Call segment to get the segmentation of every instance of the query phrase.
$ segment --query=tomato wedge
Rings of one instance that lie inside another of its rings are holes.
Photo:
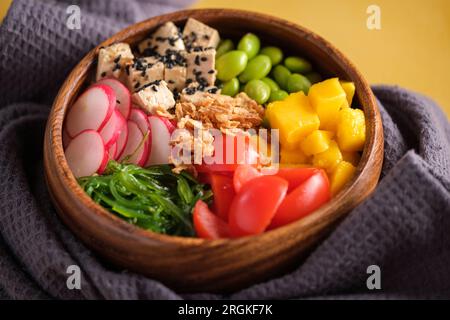
[[[304,168],[294,167],[290,168],[285,166],[284,168],[279,168],[275,175],[287,180],[289,184],[288,193],[290,192],[306,181],[308,179],[314,174],[318,172],[321,169],[313,168]]]
[[[215,213],[224,221],[228,221],[229,209],[233,200],[235,193],[233,185],[233,178],[224,175],[218,174],[210,174],[210,182],[213,193],[214,198],[213,203],[213,208]]]
[[[262,233],[270,223],[275,213],[285,197],[288,187],[288,182],[280,177],[274,176],[261,176],[248,181],[244,187],[236,195],[231,205],[229,213],[229,223],[231,236],[236,237]]]
[[[239,165],[236,169],[233,176],[233,183],[235,192],[239,192],[243,185],[247,182],[253,179],[262,175],[258,169],[250,165]]]
[[[329,182],[326,173],[322,170],[317,169],[317,172],[315,173],[286,196],[282,202],[273,218],[269,228],[272,229],[295,221],[313,212],[327,202],[328,202],[331,196]]]
[[[220,173],[229,172],[233,173],[239,164],[252,164],[256,165],[259,157],[257,149],[250,140],[250,137],[237,135],[234,136],[223,134],[215,138],[213,145],[214,145],[214,153],[212,157],[205,157],[203,160],[204,163],[200,165],[196,165],[197,172],[222,172]]]
[[[229,237],[229,228],[227,224],[210,211],[206,203],[201,200],[198,200],[194,208],[193,215],[193,221],[196,233],[198,237],[206,239],[214,239],[225,238]]]

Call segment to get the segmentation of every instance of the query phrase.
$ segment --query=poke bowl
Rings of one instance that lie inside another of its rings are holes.
[[[53,203],[62,220],[84,244],[106,260],[119,267],[151,277],[181,292],[229,292],[281,275],[299,265],[302,258],[330,232],[342,218],[372,193],[379,179],[383,155],[383,138],[381,118],[373,93],[363,76],[341,52],[321,37],[302,27],[278,18],[258,13],[227,9],[200,9],[180,11],[152,18],[128,27],[108,39],[89,52],[70,73],[56,97],[47,123],[44,146],[44,165],[46,180]],[[207,161],[227,158],[225,153],[217,156],[226,144],[236,152],[226,164]],[[172,152],[177,147],[192,163],[175,159]],[[263,131],[270,138],[268,142],[259,140]],[[241,146],[244,160],[237,158]]]

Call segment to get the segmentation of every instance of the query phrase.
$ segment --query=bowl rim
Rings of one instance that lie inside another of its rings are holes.
[[[153,17],[129,26],[121,30],[98,45],[87,53],[72,70],[62,85],[54,101],[47,124],[46,134],[51,146],[44,145],[44,156],[46,162],[50,161],[56,164],[56,172],[51,173],[55,178],[60,179],[64,186],[62,191],[76,196],[84,206],[89,208],[89,217],[83,214],[83,210],[79,210],[79,215],[83,215],[86,220],[102,228],[113,236],[125,237],[143,244],[152,244],[156,242],[179,246],[202,246],[206,243],[212,246],[218,246],[231,242],[237,244],[256,240],[266,237],[275,237],[280,233],[300,231],[307,227],[320,226],[320,222],[332,215],[337,204],[341,206],[348,205],[351,200],[350,194],[354,192],[360,184],[364,184],[364,178],[368,171],[374,169],[369,167],[375,163],[377,154],[383,154],[383,134],[381,126],[381,118],[375,98],[366,80],[352,62],[340,51],[325,39],[308,29],[287,20],[266,14],[245,10],[210,8],[206,9],[191,9],[178,11]],[[380,120],[372,123],[366,122],[366,141],[361,158],[353,178],[344,186],[342,190],[327,203],[309,215],[292,223],[283,226],[257,235],[253,235],[240,238],[231,238],[211,240],[191,237],[184,237],[161,234],[140,228],[118,217],[93,201],[82,189],[77,182],[65,159],[62,141],[62,129],[65,115],[69,106],[71,93],[74,89],[83,85],[80,81],[96,61],[97,52],[100,48],[142,32],[147,32],[160,24],[173,18],[182,16],[186,19],[200,13],[206,13],[224,17],[236,15],[249,18],[254,17],[270,20],[273,27],[278,28],[290,28],[303,34],[307,34],[315,40],[315,45],[326,51],[327,55],[333,53],[342,64],[348,67],[348,73],[352,75],[352,81],[356,80],[358,89],[356,93],[359,97],[366,96],[370,104],[362,106],[367,120],[368,115]],[[47,183],[51,172],[46,172]],[[64,86],[69,89],[62,93]]]

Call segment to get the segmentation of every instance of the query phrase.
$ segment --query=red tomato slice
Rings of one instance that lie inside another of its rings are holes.
[[[224,221],[228,221],[229,208],[230,208],[232,201],[235,196],[235,193],[233,185],[233,178],[224,175],[218,174],[210,174],[210,182],[212,190],[214,195],[213,208],[216,214]]]
[[[193,221],[196,233],[198,237],[206,239],[214,239],[225,238],[229,237],[229,228],[227,224],[210,211],[206,203],[201,200],[198,200],[194,208],[193,215]]]
[[[295,189],[296,188],[308,179],[314,174],[318,172],[320,170],[316,168],[297,168],[294,167],[290,168],[279,168],[276,174],[274,174],[285,179],[289,182],[289,186],[288,193]]]
[[[247,182],[253,179],[262,175],[258,169],[250,165],[239,165],[236,169],[233,176],[233,183],[235,192],[239,192],[243,185]]]
[[[234,171],[239,164],[251,164],[256,165],[258,161],[259,156],[256,148],[248,136],[242,136],[236,135],[234,136],[224,134],[214,139],[214,153],[212,157],[206,157],[207,159],[203,164],[195,166],[198,172],[225,172]]]
[[[287,195],[279,207],[270,225],[270,229],[285,225],[308,215],[320,207],[327,202],[328,202],[331,196],[329,182],[326,174],[323,170],[319,170],[308,179]]]
[[[288,187],[288,182],[280,177],[272,176],[261,176],[248,181],[245,186],[236,195],[231,205],[229,213],[229,221],[231,236],[236,237],[262,233],[268,226],[279,206],[285,197]]]

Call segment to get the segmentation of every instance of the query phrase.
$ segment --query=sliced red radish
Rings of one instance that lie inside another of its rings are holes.
[[[104,146],[103,140],[99,133],[93,130],[85,130],[72,139],[65,151],[66,160],[75,177],[89,176],[97,172],[101,174],[106,167],[108,160],[108,154]]]
[[[119,135],[118,139],[116,143],[117,145],[117,149],[115,159],[116,160],[120,158],[124,150],[127,143],[128,137],[128,124],[126,121],[125,125]]]
[[[67,148],[67,147],[71,140],[72,140],[64,128],[62,131],[62,137],[63,145],[64,149]]]
[[[116,97],[114,91],[109,86],[96,84],[90,87],[81,95],[70,109],[66,119],[66,130],[70,137],[73,137],[85,130],[101,130],[111,116],[116,105]]]
[[[131,95],[127,87],[118,80],[114,78],[105,78],[98,81],[97,84],[101,84],[106,85],[112,88],[116,95],[117,103],[117,107],[125,119],[129,118],[131,107]]]
[[[120,112],[115,108],[112,115],[106,124],[100,132],[100,134],[104,141],[105,147],[108,149],[112,144],[116,143],[118,139],[121,132],[126,124],[126,121]]]
[[[108,149],[108,159],[110,160],[114,160],[116,159],[117,151],[117,143],[115,143],[111,145]]]
[[[128,126],[128,137],[127,142],[125,148],[120,157],[118,161],[123,161],[127,157],[131,157],[125,161],[128,163],[132,163],[140,166],[144,166],[147,160],[148,156],[148,140],[143,141],[144,135],[137,124],[133,121],[130,120],[127,122]]]
[[[150,126],[151,136],[151,140],[150,144],[151,146],[150,155],[146,163],[146,166],[158,164],[164,164],[168,163],[170,154],[171,152],[171,148],[169,144],[172,133],[176,128],[170,120],[164,117],[156,116],[149,116],[148,118]]]
[[[147,115],[140,109],[137,107],[132,107],[131,110],[130,114],[129,119],[130,120],[134,121],[139,127],[143,133],[144,135],[149,129],[149,124]]]

